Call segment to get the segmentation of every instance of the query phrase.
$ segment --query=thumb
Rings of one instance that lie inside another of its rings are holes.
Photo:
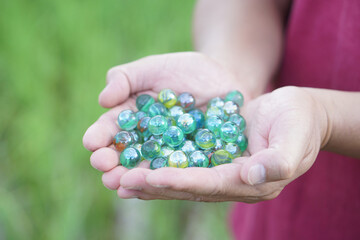
[[[158,56],[149,56],[151,57],[146,57],[133,62],[117,66],[110,69],[107,74],[107,84],[99,96],[99,104],[106,108],[110,108],[120,104],[124,102],[130,95],[135,93],[152,89],[158,78],[159,66],[163,65],[158,63],[162,61],[162,58]]]
[[[283,153],[276,149],[266,149],[257,153],[249,158],[244,164],[241,171],[241,176],[242,180],[248,184],[253,185],[262,184],[260,183],[269,182],[283,180],[291,178],[294,174],[298,166],[300,160],[292,157],[285,157]]]

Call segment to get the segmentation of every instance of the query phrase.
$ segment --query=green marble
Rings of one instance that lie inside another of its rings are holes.
[[[176,122],[175,118],[171,116],[167,116],[166,118],[168,123],[169,128],[171,126],[176,126]]]
[[[117,120],[119,125],[121,129],[126,130],[131,130],[135,128],[137,126],[138,120],[136,117],[136,114],[131,110],[124,110],[118,115],[118,119]]]
[[[149,139],[147,140],[153,140],[159,143],[161,147],[163,145],[164,145],[165,142],[162,136],[160,135],[151,135]]]
[[[152,160],[151,161],[150,165],[150,169],[152,169],[152,170],[164,167],[166,167],[168,163],[167,159],[162,157],[158,157]]]
[[[113,143],[116,149],[117,150],[121,152],[127,147],[134,143],[134,141],[133,137],[131,133],[127,131],[119,131],[115,136],[113,140]]]
[[[139,121],[137,125],[137,128],[138,130],[144,138],[144,140],[147,138],[151,136],[151,134],[148,128],[148,125],[151,119],[150,117],[145,117],[140,120]]]
[[[189,159],[189,166],[196,167],[208,167],[209,163],[209,158],[203,152],[198,150],[191,153]]]
[[[166,144],[172,147],[176,147],[183,143],[184,138],[184,134],[182,130],[179,127],[175,126],[170,126],[163,135],[163,139]]]
[[[228,121],[223,124],[220,129],[220,136],[222,140],[229,143],[230,142],[235,142],[237,139],[240,133],[239,129],[235,123]]]
[[[161,147],[160,155],[159,156],[161,157],[168,158],[168,157],[171,153],[175,151],[176,150],[172,147],[165,145]]]
[[[148,112],[149,116],[152,117],[157,116],[155,115],[169,116],[169,112],[167,108],[161,103],[155,102],[157,103],[152,104],[149,109]]]
[[[216,107],[222,108],[224,106],[225,102],[223,99],[219,97],[216,97],[212,99],[208,102],[207,107],[207,108]]]
[[[208,108],[205,114],[206,119],[207,119],[213,116],[217,116],[222,119],[224,119],[225,115],[225,114],[223,109],[219,107],[214,106],[209,108]]]
[[[143,157],[147,160],[151,160],[159,156],[161,149],[161,147],[159,143],[153,140],[149,140],[145,142],[144,142],[141,148],[141,152]]]
[[[174,106],[177,102],[177,97],[175,93],[172,90],[168,89],[164,89],[162,90],[161,90],[158,96],[158,101],[163,104],[164,104],[165,107],[169,109],[170,108]]]
[[[173,106],[173,107],[169,109],[169,115],[175,119],[175,121],[182,115],[186,113],[184,109],[180,106]]]
[[[214,147],[216,142],[216,137],[210,130],[206,129],[201,129],[199,130],[198,130],[195,136],[195,141],[198,147],[199,147],[202,149],[209,149]]]
[[[142,155],[141,150],[142,144],[138,143],[136,143],[132,145],[132,147],[138,150],[140,154],[141,158],[141,161],[145,159],[144,158]]]
[[[134,141],[134,143],[142,143],[143,141],[143,139],[139,131],[137,130],[133,130],[128,132],[131,134]]]
[[[222,139],[218,138],[217,138],[215,143],[214,150],[215,151],[221,149],[223,149],[225,145],[224,141]]]
[[[195,108],[195,99],[193,95],[187,92],[183,92],[185,93],[181,93],[178,97],[178,103],[184,110],[188,112],[189,111]]]
[[[242,152],[239,146],[235,143],[227,143],[224,148],[227,151],[231,154],[233,158],[241,157],[242,153]]]
[[[197,150],[198,150],[198,146],[196,145],[194,141],[189,140],[185,140],[183,144],[181,146],[180,150],[181,150],[187,154],[188,154],[188,155]]]
[[[236,143],[239,147],[242,152],[243,152],[247,149],[248,145],[248,140],[246,136],[242,133],[238,136],[238,137],[236,141]]]
[[[208,118],[207,118],[205,122],[205,127],[214,133],[216,137],[219,137],[220,135],[220,129],[223,123],[223,121],[220,117],[216,116],[212,116]]]
[[[189,110],[189,114],[190,114],[195,118],[196,124],[196,128],[199,129],[204,127],[205,123],[205,117],[203,112],[199,109],[194,109],[190,111]]]
[[[130,147],[127,148],[123,150],[120,156],[120,161],[121,165],[129,169],[134,168],[141,160],[141,156],[139,152],[136,148]]]
[[[235,90],[230,92],[226,95],[225,100],[226,101],[232,101],[236,103],[239,107],[242,107],[244,102],[244,98],[242,94],[239,91]]]
[[[189,163],[187,155],[182,151],[181,150],[177,150],[170,154],[170,155],[168,158],[168,165],[169,167],[184,168],[188,167]]]
[[[214,152],[211,157],[211,163],[213,166],[217,166],[222,164],[231,163],[233,158],[231,154],[227,151],[223,149],[221,149]]]
[[[245,129],[246,127],[246,122],[244,118],[239,114],[233,114],[229,117],[228,121],[234,122],[238,127],[241,134]]]
[[[147,94],[141,94],[143,95],[139,95],[136,99],[136,106],[139,111],[148,112],[149,109],[151,105],[155,103],[155,102],[154,98]]]
[[[147,113],[142,111],[138,111],[137,113],[136,111],[136,117],[139,121],[140,120],[143,118],[148,116],[148,114]]]
[[[225,102],[223,109],[224,111],[224,113],[227,119],[230,115],[235,114],[239,114],[239,106],[235,103],[232,101],[229,101]]]
[[[163,116],[162,115],[158,115],[153,117],[152,117],[149,122],[148,127],[149,131],[154,135],[161,135],[166,131],[168,127],[168,123],[167,119]]]
[[[177,126],[186,134],[192,133],[192,132],[196,130],[196,123],[195,119],[191,114],[187,113],[182,115],[177,119]]]

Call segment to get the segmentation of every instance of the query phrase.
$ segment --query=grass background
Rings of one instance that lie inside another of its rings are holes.
[[[51,0],[5,0],[0,2],[0,209],[0,239],[190,239],[228,239],[229,235],[226,223],[227,205],[184,202],[178,201],[157,201],[119,200],[114,193],[102,186],[100,173],[91,168],[89,161],[90,153],[83,148],[81,140],[84,132],[104,111],[97,103],[97,96],[105,84],[105,74],[110,67],[152,54],[191,50],[191,18],[195,1],[141,0]]]

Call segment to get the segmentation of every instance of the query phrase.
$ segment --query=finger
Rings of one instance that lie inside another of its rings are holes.
[[[159,188],[154,187],[150,185],[146,182],[146,176],[155,170],[137,168],[130,171],[123,175],[120,181],[121,187],[127,190],[132,190],[139,191],[151,195],[153,199],[165,199],[163,198],[169,199],[190,200],[194,199],[193,194],[184,192],[176,191],[172,191],[171,189]]]
[[[88,128],[83,137],[83,144],[85,148],[91,151],[94,151],[102,147],[106,147],[110,145],[115,135],[120,129],[117,124],[117,118],[120,112],[124,110],[133,108],[135,104],[133,99],[130,99],[122,105],[114,108],[103,114],[93,125]]]
[[[96,169],[100,171],[105,172],[109,171],[115,167],[119,164],[119,157],[120,153],[113,149],[114,148],[105,147],[97,150],[91,155],[90,160],[92,166]]]
[[[113,107],[122,103],[132,94],[142,91],[150,90],[155,84],[159,80],[159,76],[158,72],[162,69],[158,67],[164,65],[164,58],[159,58],[159,56],[150,56],[136,61],[115,67],[109,70],[107,76],[107,85],[104,90],[100,93],[99,98],[99,102],[101,106],[108,108]]]
[[[256,196],[264,194],[259,189],[251,187],[243,182],[240,175],[242,164],[233,163],[231,164],[226,164],[211,168],[188,168],[184,169],[170,168],[164,168],[156,170],[148,174],[146,178],[146,182],[153,187],[161,189],[162,188],[169,189],[175,191],[185,192],[200,196],[207,196],[224,198],[229,198],[247,196]]]
[[[109,188],[107,189],[115,190],[119,188],[120,184],[120,180],[122,175],[126,173],[129,170],[122,166],[118,166],[109,171],[104,173],[102,176],[102,181],[105,187]]]
[[[147,200],[153,200],[157,199],[164,200],[169,200],[171,199],[163,196],[161,196],[148,194],[141,191],[126,189],[120,186],[117,192],[118,196],[123,199],[138,198],[138,199]]]

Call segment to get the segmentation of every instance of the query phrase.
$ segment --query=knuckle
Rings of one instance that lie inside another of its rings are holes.
[[[279,174],[281,179],[289,179],[293,177],[295,173],[296,167],[293,161],[291,161],[287,159],[285,159],[285,160],[281,162],[279,170]]]

